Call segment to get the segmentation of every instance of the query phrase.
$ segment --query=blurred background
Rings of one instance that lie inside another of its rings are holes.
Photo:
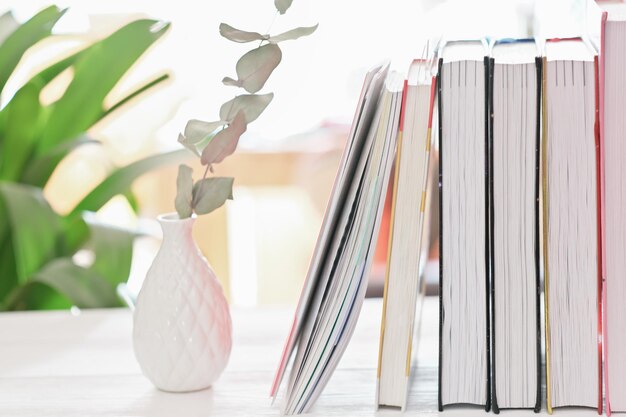
[[[218,34],[220,21],[245,30],[277,33],[299,26],[320,25],[317,31],[309,37],[281,44],[283,59],[262,92],[275,92],[274,100],[260,118],[249,126],[236,153],[215,168],[218,175],[235,176],[234,200],[210,215],[199,218],[195,228],[196,240],[214,268],[233,305],[294,304],[300,292],[348,132],[364,74],[379,61],[390,58],[393,68],[404,73],[412,59],[421,55],[426,41],[446,33],[448,38],[527,37],[549,26],[551,37],[580,33],[586,1],[550,1],[553,12],[545,12],[546,5],[528,0],[494,1],[384,0],[296,0],[287,14],[278,16],[271,0],[234,0],[219,2],[144,0],[59,0],[53,4],[68,11],[53,26],[52,34],[27,49],[0,94],[0,110],[9,104],[27,81],[47,67],[137,19],[148,18],[170,22],[172,26],[142,54],[104,98],[104,108],[112,106],[142,84],[164,73],[170,78],[88,127],[87,134],[94,141],[69,150],[42,187],[44,197],[55,212],[64,217],[115,169],[154,154],[180,149],[176,139],[189,119],[216,120],[220,105],[234,96],[234,90],[221,84],[222,77],[234,75],[235,62],[251,45],[231,43]],[[138,230],[142,233],[132,244],[127,290],[129,294],[136,294],[159,246],[160,230],[154,219],[158,214],[174,211],[176,163],[171,162],[138,177],[131,185],[131,192],[114,196],[94,212],[93,221],[126,230]],[[22,0],[0,4],[0,13],[11,12],[16,23],[23,23],[51,4],[49,0]],[[388,216],[386,212],[371,279],[370,295],[382,295]],[[44,106],[62,97],[78,67],[61,73],[40,92],[39,99]],[[80,249],[71,255],[74,263],[88,267],[93,260],[88,251]],[[431,283],[437,280],[436,243],[432,242],[432,261],[427,269]],[[181,158],[201,172],[197,158]],[[4,24],[0,29],[8,32],[15,26]]]

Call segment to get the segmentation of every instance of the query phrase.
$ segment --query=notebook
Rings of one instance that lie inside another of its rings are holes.
[[[502,408],[531,408],[538,412],[541,406],[541,359],[539,243],[539,159],[541,92],[541,60],[538,47],[533,39],[514,40],[499,40],[492,45],[491,55],[490,92],[489,96],[492,119],[490,133],[490,206],[491,278],[492,382],[492,404],[495,414]]]
[[[481,405],[490,410],[490,352],[488,210],[488,136],[489,126],[487,93],[489,69],[488,48],[484,41],[456,41],[444,45],[439,65],[438,85],[440,172],[440,292],[439,396],[438,403],[440,412],[446,405],[460,403]]]
[[[425,290],[424,266],[427,260],[429,228],[426,224],[430,218],[426,210],[427,204],[427,187],[432,181],[428,180],[431,155],[432,121],[434,115],[436,79],[433,75],[436,68],[436,59],[413,60],[408,72],[408,78],[405,82],[402,112],[396,157],[388,258],[384,290],[377,378],[377,405],[406,408],[414,336],[418,337],[417,324],[420,320],[422,300]]]
[[[350,135],[325,217],[294,320],[272,388],[271,395],[276,396],[293,350],[297,344],[297,353],[293,361],[282,407],[285,414],[298,414],[309,411],[331,376],[352,335],[363,301],[379,228],[383,205],[392,164],[399,121],[402,91],[402,79],[395,73],[387,77],[388,67],[383,65],[368,73]]]
[[[597,96],[597,57],[593,48],[581,39],[546,41],[543,69],[543,136],[542,151],[544,228],[543,233],[544,245],[547,409],[550,413],[554,407],[571,406],[596,407],[601,414],[602,406],[601,361],[600,291],[599,214],[599,188]]]

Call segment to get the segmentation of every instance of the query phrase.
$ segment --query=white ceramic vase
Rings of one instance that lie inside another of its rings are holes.
[[[208,388],[219,376],[226,366],[232,346],[231,335],[232,330],[230,313],[222,288],[210,266],[193,239],[191,231],[196,218],[179,219],[176,213],[163,215],[158,218],[163,231],[163,242],[147,275],[137,299],[134,315],[133,339],[135,355],[145,376],[159,389],[172,392],[187,392]]]

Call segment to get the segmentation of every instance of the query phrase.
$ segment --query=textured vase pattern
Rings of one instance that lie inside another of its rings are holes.
[[[138,297],[134,314],[133,338],[135,355],[145,376],[157,387],[162,390],[176,392],[194,391],[209,387],[219,376],[227,364],[232,344],[231,334],[232,330],[230,314],[222,288],[213,271],[193,240],[192,233],[194,218],[180,220],[175,213],[159,217],[163,233],[162,245],[147,275]]]

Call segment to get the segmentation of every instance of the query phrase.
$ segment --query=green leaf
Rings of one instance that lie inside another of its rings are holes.
[[[226,121],[207,122],[193,119],[188,121],[183,135],[179,134],[178,141],[184,146],[189,149],[195,154],[199,156],[212,137],[216,129],[226,124]]]
[[[37,186],[46,182],[61,161],[73,150],[81,146],[89,144],[100,144],[100,142],[92,138],[88,135],[84,134],[71,141],[61,143],[42,155],[31,160],[24,169],[20,178],[21,182]]]
[[[99,308],[121,306],[121,303],[116,293],[115,287],[94,270],[87,269],[74,264],[70,258],[59,258],[52,261],[45,266],[33,276],[32,281],[48,285],[55,290],[69,299],[73,305],[83,308]]]
[[[282,16],[289,8],[294,0],[275,0],[274,3],[276,8]]]
[[[133,249],[133,241],[137,234],[135,232],[107,225],[94,223],[88,223],[90,233],[90,237],[87,247],[93,250],[95,257],[94,263],[88,269],[94,272],[99,276],[103,278],[115,288],[117,284],[127,281],[130,273]]]
[[[0,46],[0,87],[0,91],[2,91],[6,83],[24,54],[28,49],[41,40],[50,36],[53,27],[60,18],[64,14],[65,10],[60,10],[55,5],[44,9],[9,34]]]
[[[128,189],[127,191],[123,193],[123,195],[126,199],[129,205],[135,214],[138,214],[140,209],[139,202],[137,199],[136,195],[133,193],[131,189]]]
[[[41,89],[61,73],[76,62],[86,50],[90,49],[94,45],[90,45],[82,50],[80,50],[60,60],[55,62],[32,77],[26,84],[33,84],[37,86]]]
[[[10,235],[6,235],[4,240],[0,242],[0,301],[5,299],[7,296],[18,284],[17,272],[16,268],[14,252],[12,242],[10,239]]]
[[[219,163],[226,157],[232,154],[236,149],[240,137],[245,132],[247,128],[243,111],[239,111],[234,119],[228,127],[216,134],[213,138],[203,150],[201,160],[202,164],[211,166],[214,163]]]
[[[122,194],[127,191],[134,180],[140,176],[154,169],[181,161],[188,157],[188,153],[184,150],[180,150],[151,156],[134,162],[126,166],[116,169],[105,179],[83,198],[72,211],[71,214],[76,214],[85,211],[97,211],[115,195]]]
[[[8,105],[2,111],[2,117],[6,117],[4,124],[3,148],[0,157],[0,179],[13,181],[17,181],[20,177],[24,167],[35,147],[40,129],[40,122],[42,111],[39,100],[40,90],[32,84],[28,84],[23,88],[19,90]]]
[[[278,35],[269,37],[268,41],[271,43],[277,43],[289,40],[294,40],[304,36],[307,36],[315,32],[318,27],[318,24],[310,27],[299,27],[288,31]]]
[[[272,72],[279,64],[282,58],[282,53],[278,45],[272,44],[268,44],[252,50],[243,55],[236,64],[236,69],[238,80],[234,80],[228,76],[221,81],[226,85],[230,85],[244,88],[248,93],[255,93],[262,89]]]
[[[144,19],[131,22],[86,50],[77,60],[74,66],[74,77],[61,98],[51,106],[48,124],[38,148],[39,153],[44,153],[64,141],[77,136],[87,130],[106,113],[103,107],[103,101],[120,79],[148,48],[165,33],[169,25],[153,20]]]
[[[15,19],[11,11],[8,11],[0,16],[0,46],[4,41],[5,39],[19,27],[19,23]]]
[[[131,101],[138,96],[142,94],[148,90],[166,81],[170,78],[170,74],[163,74],[158,77],[145,83],[141,86],[127,95],[122,99],[107,109],[101,116],[98,121],[112,113],[119,108],[123,106]]]
[[[259,95],[254,94],[250,95],[240,95],[222,105],[220,109],[220,119],[229,122],[231,122],[240,111],[243,110],[247,125],[257,119],[273,99],[274,95],[273,93],[267,93],[269,94]]]
[[[60,218],[51,208],[43,196],[41,189],[29,186],[3,182],[0,185],[0,194],[6,205],[14,248],[17,275],[20,282],[26,282],[30,276],[57,255],[57,244],[59,239],[60,223]]]
[[[177,192],[175,200],[175,207],[180,219],[189,218],[192,214],[192,201],[193,197],[192,193],[193,187],[192,170],[188,165],[181,164],[179,167],[177,179]]]
[[[260,41],[268,39],[268,35],[263,35],[259,33],[255,32],[250,32],[237,29],[225,23],[221,23],[219,27],[219,31],[221,36],[225,38],[234,42],[241,43],[245,43],[255,41]]]
[[[46,284],[35,281],[29,281],[28,283],[15,287],[6,299],[3,306],[3,310],[66,310],[72,307],[73,303],[66,297],[53,288]]]
[[[61,224],[64,247],[63,246],[62,256],[71,256],[86,243],[90,235],[90,230],[87,224],[81,215],[64,216],[61,220]]]
[[[207,214],[223,205],[227,199],[233,199],[232,190],[234,178],[226,177],[213,177],[201,180],[194,184],[193,191],[194,210],[198,214]]]
[[[11,239],[9,224],[9,219],[5,202],[0,195],[0,300],[4,300],[6,297],[18,283],[13,243]]]

